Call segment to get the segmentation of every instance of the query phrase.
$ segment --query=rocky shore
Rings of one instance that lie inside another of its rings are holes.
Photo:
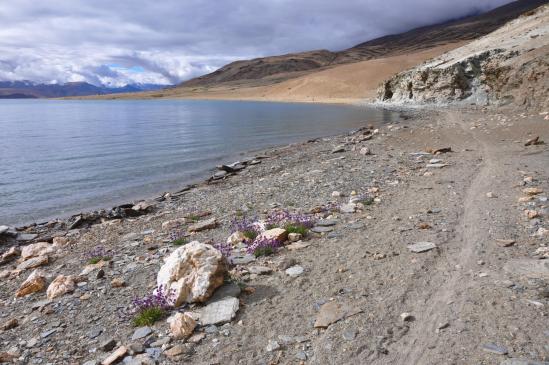
[[[418,111],[399,124],[364,128],[347,135],[318,139],[271,150],[241,163],[221,167],[208,183],[200,184],[151,200],[17,230],[0,226],[0,363],[37,364],[324,364],[328,363],[349,364],[544,364],[549,361],[547,309],[549,305],[549,225],[548,221],[549,161],[549,119],[546,109],[527,112],[449,109],[436,111]]]

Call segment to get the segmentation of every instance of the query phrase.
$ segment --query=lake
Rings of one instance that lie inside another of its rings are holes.
[[[197,181],[210,175],[216,164],[236,161],[250,151],[304,140],[309,138],[339,134],[372,123],[390,122],[399,119],[396,113],[359,106],[226,101],[171,100],[92,101],[62,100],[0,100],[0,224],[16,225],[71,215],[82,211],[109,207],[139,198],[149,198],[165,191],[174,191],[188,183]]]

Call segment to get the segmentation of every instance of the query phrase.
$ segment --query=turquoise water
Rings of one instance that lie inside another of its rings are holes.
[[[233,162],[250,151],[303,140],[308,138],[338,134],[372,123],[397,120],[398,116],[392,112],[353,106],[222,101],[170,100],[94,101],[20,100],[0,100],[0,224],[19,224],[66,216],[85,210],[108,207],[135,199],[155,196],[208,176],[216,164]]]

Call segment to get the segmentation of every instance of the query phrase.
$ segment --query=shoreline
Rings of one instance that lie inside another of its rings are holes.
[[[165,191],[157,193],[153,193],[146,196],[142,194],[136,193],[134,198],[123,198],[119,200],[115,200],[107,204],[100,204],[69,213],[63,214],[53,214],[49,217],[42,219],[34,219],[26,223],[22,223],[13,225],[7,225],[19,231],[23,231],[31,227],[41,226],[45,226],[53,222],[66,223],[73,221],[78,217],[97,213],[113,211],[121,207],[133,206],[139,203],[154,201],[161,202],[165,199],[166,195],[176,195],[201,186],[215,184],[226,180],[239,172],[230,173],[220,179],[213,179],[215,173],[221,171],[218,166],[213,165],[208,168],[202,173],[200,177],[190,178],[177,187],[173,187],[170,191]],[[349,135],[356,131],[355,128],[341,133],[327,135],[301,140],[291,143],[284,143],[267,147],[248,150],[233,154],[233,159],[237,155],[249,159],[264,158],[270,154],[282,150],[292,148],[293,146],[305,144],[312,140],[317,140],[340,137]],[[373,122],[382,125],[389,123],[397,124],[411,117],[404,114],[407,113],[418,112],[419,109],[402,107],[393,105],[393,107],[376,105],[371,103],[365,104],[349,104],[327,103],[320,103],[318,104],[348,105],[361,106],[398,113],[398,120],[394,122]],[[244,159],[238,159],[230,163],[223,163],[228,160],[225,157],[218,162],[224,166],[240,163]],[[234,100],[226,99],[225,101],[248,101],[273,103],[281,103],[277,101],[245,100]],[[358,128],[363,128],[371,122],[364,121],[365,125]],[[63,99],[46,99],[49,100],[65,100]],[[199,99],[208,101],[211,99]],[[69,100],[80,100],[78,99],[66,99]],[[110,205],[113,208],[106,208]],[[0,221],[0,225],[5,224]],[[167,98],[165,100],[172,100]]]

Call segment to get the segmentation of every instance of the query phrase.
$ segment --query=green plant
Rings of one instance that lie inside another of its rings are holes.
[[[184,245],[188,243],[188,240],[185,238],[179,238],[172,241],[172,244],[176,246],[180,246]]]
[[[256,239],[259,234],[257,231],[251,230],[246,230],[248,231],[243,231],[242,233],[247,239],[252,240],[252,241]]]
[[[143,311],[138,312],[132,320],[132,325],[136,327],[149,326],[153,325],[153,324],[161,319],[166,315],[166,311],[159,307],[153,307],[149,308],[141,310]]]
[[[88,263],[91,264],[96,264],[100,262],[101,261],[109,261],[113,258],[106,256],[102,256],[100,257],[93,257],[88,260]]]
[[[287,231],[288,235],[290,233],[296,233],[301,234],[302,237],[305,237],[307,234],[309,230],[306,226],[299,224],[288,224],[283,228]]]
[[[200,219],[201,218],[197,215],[193,214],[189,214],[187,218],[191,221],[194,222],[198,222]]]
[[[273,248],[269,247],[262,247],[258,248],[253,251],[253,255],[256,257],[264,256],[268,256],[272,254],[273,254],[274,251]]]

